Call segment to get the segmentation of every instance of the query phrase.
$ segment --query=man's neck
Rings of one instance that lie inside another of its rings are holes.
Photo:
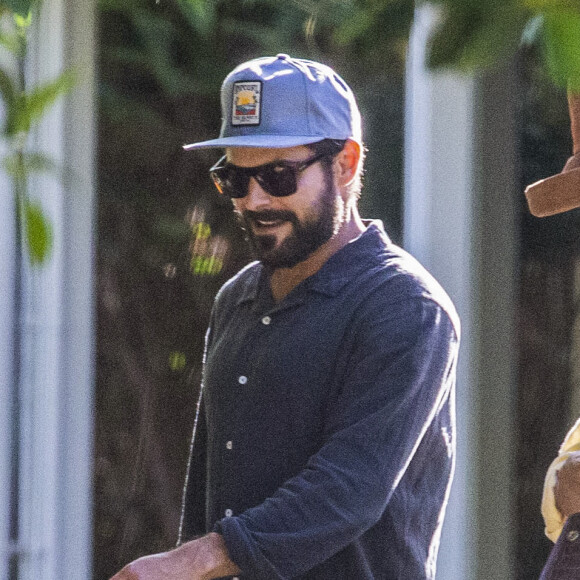
[[[326,262],[329,258],[362,233],[366,229],[357,213],[349,221],[344,223],[336,234],[327,242],[320,247],[305,260],[290,268],[280,268],[273,271],[270,278],[271,291],[275,302],[280,302],[284,298],[302,281],[316,273]]]

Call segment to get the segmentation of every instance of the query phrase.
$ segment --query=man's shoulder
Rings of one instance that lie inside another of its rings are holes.
[[[390,242],[373,269],[374,287],[381,300],[387,305],[394,305],[401,302],[416,301],[431,303],[441,309],[448,317],[458,332],[460,325],[458,315],[452,300],[442,286],[428,270],[414,257],[402,248]]]
[[[262,263],[255,261],[246,265],[238,272],[224,283],[219,290],[216,296],[216,302],[223,302],[233,298],[237,299],[244,294],[253,292],[256,290],[262,269]]]

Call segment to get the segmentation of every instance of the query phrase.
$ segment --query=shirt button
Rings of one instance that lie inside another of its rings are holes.
[[[225,512],[225,516],[227,517],[231,517],[233,515],[233,511],[230,509],[226,509]]]
[[[568,541],[573,542],[577,540],[580,535],[580,533],[576,530],[572,530],[568,532],[566,538]]]
[[[264,325],[269,325],[271,322],[271,317],[269,316],[264,316],[261,320]]]
[[[248,379],[247,377],[242,375],[238,379],[239,384],[244,385],[247,383]]]
[[[227,441],[226,446],[227,449],[230,450],[233,448],[233,442],[231,441]]]

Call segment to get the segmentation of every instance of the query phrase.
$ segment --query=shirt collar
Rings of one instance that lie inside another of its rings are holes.
[[[389,238],[385,231],[381,220],[364,220],[366,228],[359,236],[347,244],[327,260],[320,270],[305,280],[300,284],[309,290],[333,296],[339,292],[342,287],[364,270],[368,269],[369,265],[378,263],[380,256],[384,254],[386,246],[391,243]],[[249,301],[256,301],[264,268],[260,262],[254,262],[245,267],[250,271],[243,279],[243,285],[237,301],[238,304]]]
[[[327,261],[319,271],[305,281],[308,289],[332,296],[336,295],[342,288],[346,284],[357,277],[363,272],[379,262],[384,255],[386,246],[391,243],[380,220],[365,221],[366,229],[356,238],[347,244]]]

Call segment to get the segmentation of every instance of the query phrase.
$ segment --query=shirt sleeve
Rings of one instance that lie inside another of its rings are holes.
[[[299,474],[289,480],[263,503],[237,516],[221,519],[214,529],[223,535],[231,557],[247,576],[260,580],[295,577],[323,562],[352,542],[379,520],[434,418],[449,403],[453,394],[458,338],[450,318],[438,304],[427,298],[417,297],[386,306],[379,301],[366,305],[353,325],[350,350],[338,364],[343,366],[343,383],[329,404],[323,445]],[[442,460],[449,463],[445,478],[447,486],[453,460],[453,448]]]
[[[569,517],[565,524],[562,532],[552,550],[540,577],[540,580],[574,580],[580,577],[580,513]]]

